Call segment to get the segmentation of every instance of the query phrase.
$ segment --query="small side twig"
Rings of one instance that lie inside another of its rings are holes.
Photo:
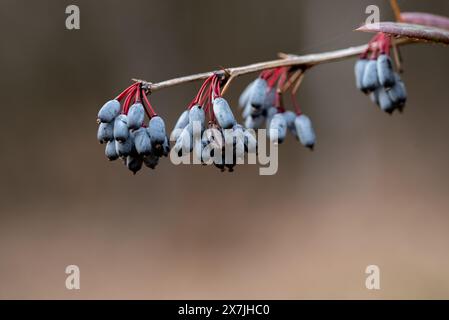
[[[289,90],[291,86],[292,86],[301,75],[304,72],[302,71],[304,70],[300,69],[296,71],[295,71],[287,81],[283,87],[281,88],[281,92],[285,92]]]
[[[397,2],[397,0],[390,0],[390,4],[395,15],[396,22],[403,22],[403,17],[402,19],[401,11]]]
[[[397,45],[394,39],[393,39],[392,43],[393,53],[393,57],[399,73],[403,73],[402,60],[401,54]]]
[[[224,96],[229,88],[232,81],[236,76],[235,75],[231,75],[227,81],[226,82],[226,83],[221,92],[221,95]]]
[[[296,95],[297,92],[304,78],[304,73],[301,73],[299,77],[296,81],[292,90],[292,94],[295,95]]]

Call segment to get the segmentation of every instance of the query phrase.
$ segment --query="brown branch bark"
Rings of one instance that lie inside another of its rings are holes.
[[[367,45],[362,45],[360,46],[352,47],[328,52],[305,55],[301,56],[290,54],[279,54],[280,59],[269,61],[256,63],[245,66],[235,67],[207,72],[195,74],[154,83],[140,79],[132,79],[133,81],[140,82],[146,86],[150,92],[152,92],[166,88],[182,84],[200,80],[205,80],[214,73],[225,76],[228,78],[234,79],[239,76],[263,71],[264,70],[280,67],[289,66],[297,66],[302,67],[305,69],[321,64],[344,60],[359,55],[367,49]],[[396,45],[404,45],[412,42],[411,40],[405,39],[396,39]]]

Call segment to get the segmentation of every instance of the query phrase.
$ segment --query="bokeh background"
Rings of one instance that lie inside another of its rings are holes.
[[[96,113],[105,101],[117,95],[135,77],[158,81],[224,66],[236,66],[275,58],[277,52],[312,53],[366,43],[371,36],[352,31],[366,19],[365,9],[368,4],[379,4],[383,21],[394,18],[387,1],[276,0],[180,1],[0,0],[0,66],[2,118],[0,129],[0,298],[77,299],[82,298],[189,299],[242,298],[269,299],[449,298],[449,104],[449,48],[437,45],[414,45],[402,48],[409,101],[405,114],[390,116],[381,112],[354,87],[353,70],[354,59],[316,67],[308,72],[298,97],[305,112],[313,119],[319,142],[313,154],[290,138],[280,148],[280,168],[275,176],[258,176],[258,166],[239,166],[233,174],[221,173],[213,167],[172,165],[166,158],[155,171],[145,170],[134,176],[119,163],[109,163],[96,139]],[[150,98],[170,127],[198,89],[199,82],[159,91]],[[425,11],[449,16],[449,1],[399,1],[403,11]],[[81,7],[81,31],[65,30],[65,7],[71,3]],[[81,291],[65,289],[65,266],[76,263],[81,268]],[[381,291],[370,291],[365,288],[365,268],[372,263],[381,268]],[[245,75],[234,82],[228,95],[234,107],[240,91],[254,77]]]

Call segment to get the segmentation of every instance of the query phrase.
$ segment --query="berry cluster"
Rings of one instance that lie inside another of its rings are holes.
[[[135,174],[135,173],[141,169],[143,164],[152,169],[154,169],[158,163],[160,157],[169,155],[170,145],[165,129],[165,124],[162,118],[155,113],[146,95],[147,93],[144,87],[139,83],[135,83],[126,89],[114,99],[105,103],[98,113],[98,118],[99,126],[97,134],[97,138],[100,143],[106,143],[105,153],[107,158],[112,161],[122,158],[127,168]],[[145,113],[149,119],[148,125],[145,124]]]
[[[242,116],[245,120],[245,127],[253,129],[262,129],[264,124],[270,139],[273,143],[281,143],[285,140],[288,130],[305,146],[311,149],[314,147],[316,138],[310,118],[303,114],[296,100],[296,92],[302,80],[303,74],[303,70],[292,68],[294,67],[280,67],[275,69],[267,70],[261,73],[260,76],[248,85],[239,98],[239,105],[243,110]],[[296,112],[284,110],[283,102],[283,94],[290,89],[293,104]],[[274,131],[277,135],[269,134]]]
[[[205,80],[194,99],[190,103],[185,111],[180,115],[171,134],[171,140],[176,141],[173,150],[180,156],[188,156],[193,152],[194,156],[203,164],[213,164],[223,172],[226,168],[231,172],[237,163],[243,163],[245,153],[256,153],[257,141],[253,135],[237,122],[228,103],[221,95],[221,76],[214,74]]]
[[[370,95],[372,101],[384,111],[391,114],[397,109],[402,112],[407,99],[407,94],[405,86],[400,76],[394,69],[392,60],[390,56],[391,37],[383,33],[378,33],[369,43],[366,51],[361,56],[355,65],[355,75],[357,88],[366,94]]]

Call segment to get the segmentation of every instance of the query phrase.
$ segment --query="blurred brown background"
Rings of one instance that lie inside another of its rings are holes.
[[[311,153],[290,137],[280,149],[280,168],[275,176],[259,176],[257,166],[239,166],[233,174],[221,173],[213,167],[173,166],[166,158],[155,171],[145,170],[134,176],[119,163],[108,163],[96,138],[96,114],[101,105],[121,91],[133,76],[158,81],[191,73],[216,69],[218,65],[235,66],[274,58],[277,52],[308,53],[331,50],[368,42],[370,35],[351,32],[366,19],[365,9],[368,4],[379,4],[383,20],[393,19],[387,1],[299,1],[295,0],[161,1],[140,0],[116,1],[0,0],[0,22],[1,37],[0,72],[2,106],[0,179],[0,298],[137,298],[141,299],[224,298],[327,298],[449,298],[449,132],[448,47],[433,45],[414,45],[402,49],[406,71],[403,77],[409,90],[409,102],[405,114],[391,117],[378,110],[354,87],[353,60],[319,66],[308,73],[298,99],[314,122],[319,141],[315,152]],[[162,90],[150,98],[170,127],[197,90],[199,83]],[[400,1],[403,11],[426,11],[449,16],[449,1]],[[81,269],[81,291],[68,291],[65,287],[65,266],[76,263]],[[71,3],[81,7],[81,31],[65,30],[65,7]],[[365,267],[373,263],[381,268],[381,291],[368,291],[365,287]],[[240,90],[253,78],[241,77],[231,87],[229,98],[235,107]]]

